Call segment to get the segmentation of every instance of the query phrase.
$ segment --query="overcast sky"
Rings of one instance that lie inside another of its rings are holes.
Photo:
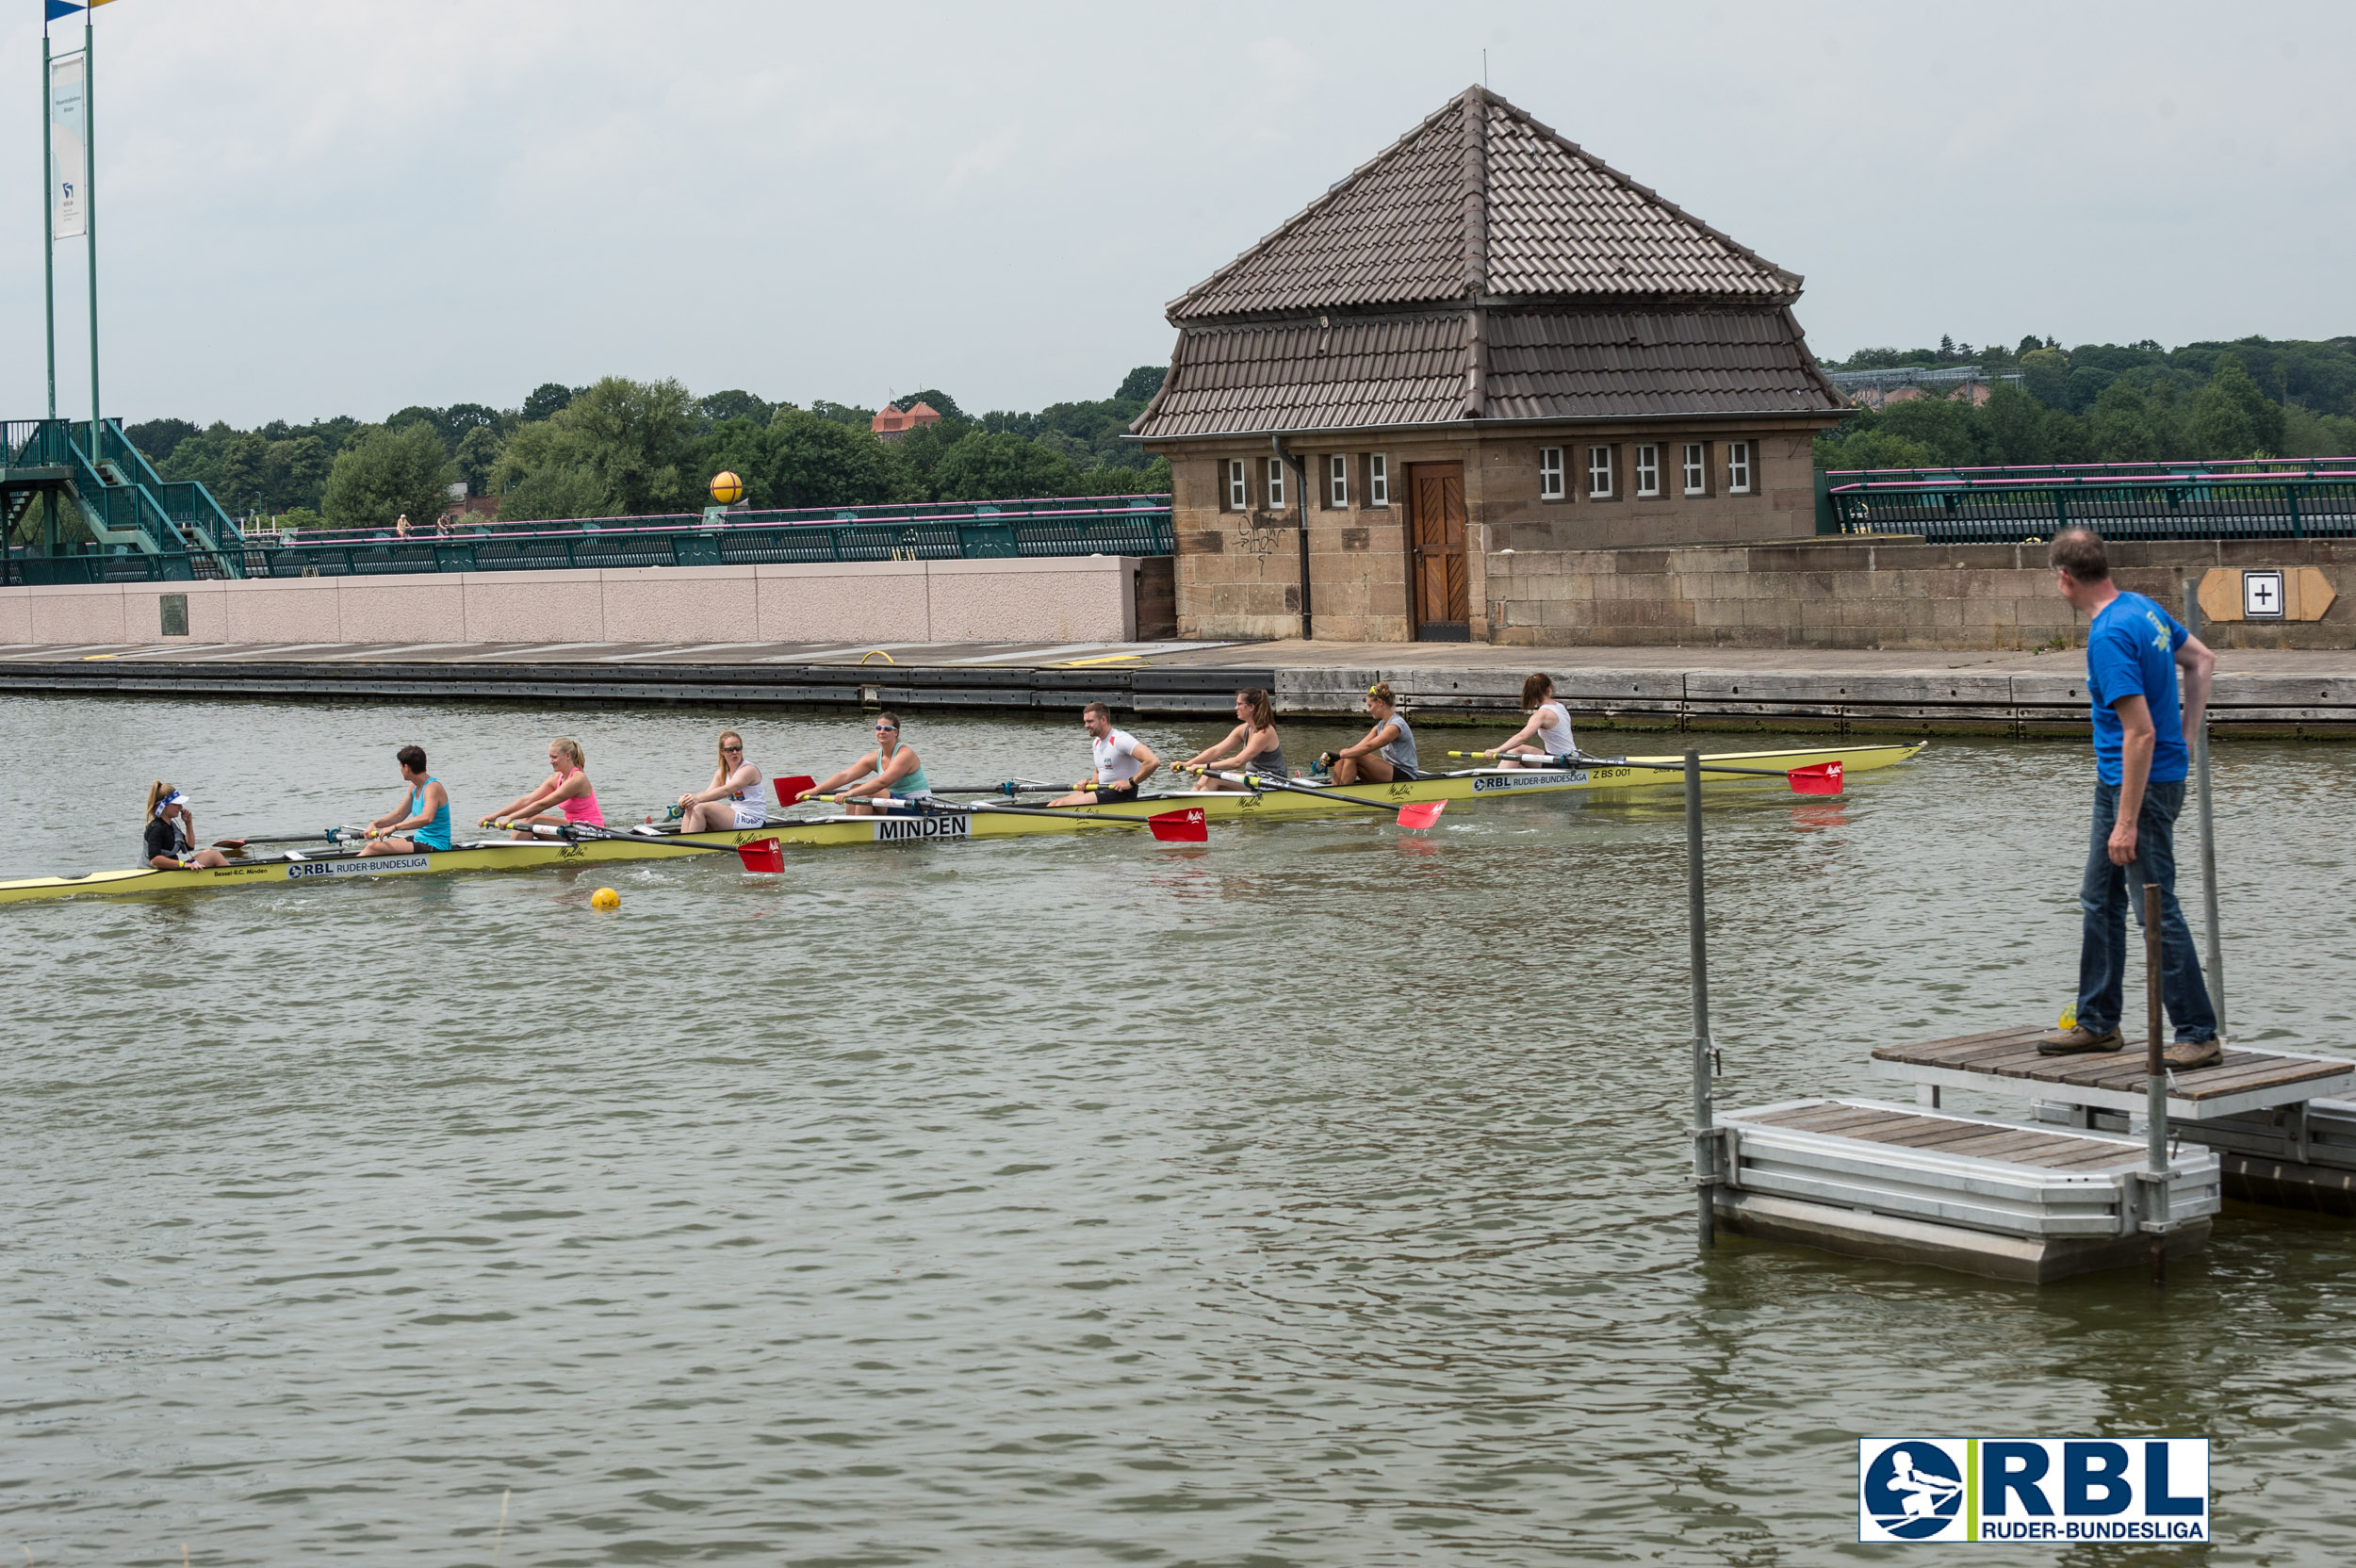
[[[1530,113],[1808,281],[1797,313],[1818,351],[2051,333],[2066,342],[2353,333],[2356,6],[2056,3],[1803,8],[1725,5],[793,6],[735,0],[123,0],[98,12],[95,194],[106,413],[252,423],[472,400],[510,407],[540,382],[675,375],[693,388],[864,403],[938,384],[971,411],[1107,396],[1130,367],[1169,358],[1163,307],[1480,75]],[[0,231],[0,417],[43,411],[36,5],[10,5],[1,188],[22,193]],[[59,241],[59,401],[88,410],[85,246]]]

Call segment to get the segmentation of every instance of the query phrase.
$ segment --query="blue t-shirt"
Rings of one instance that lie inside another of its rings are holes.
[[[2086,663],[2099,780],[2116,786],[2122,782],[2122,726],[2114,704],[2135,694],[2145,698],[2156,736],[2149,778],[2152,782],[2178,781],[2187,776],[2188,760],[2183,733],[2175,654],[2190,633],[2155,601],[2135,593],[2122,592],[2093,619],[2088,637]]]

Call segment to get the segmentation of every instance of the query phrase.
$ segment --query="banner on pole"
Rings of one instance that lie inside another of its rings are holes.
[[[87,83],[85,52],[78,51],[51,59],[48,109],[52,129],[51,205],[52,237],[70,237],[87,235],[89,165],[86,132]]]

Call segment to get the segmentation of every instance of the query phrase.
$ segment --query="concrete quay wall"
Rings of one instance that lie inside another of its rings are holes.
[[[1491,556],[1487,581],[1492,642],[1528,646],[1649,645],[1858,649],[2021,650],[2076,645],[2084,629],[2054,589],[2043,544],[1935,546],[1915,537],[1858,537],[1785,543],[1638,549],[1519,550]],[[2116,580],[2177,610],[2184,580],[2219,568],[2315,567],[2338,596],[2319,620],[2212,623],[2203,638],[2217,647],[2356,649],[2356,541],[2271,540],[2111,545]]]
[[[1123,642],[1137,637],[1141,579],[1167,580],[1167,565],[1109,556],[394,575],[0,587],[0,645],[274,644],[466,644],[853,642]],[[165,636],[161,602],[169,595],[185,599],[186,635]],[[1149,581],[1144,596],[1150,618],[1158,599]]]

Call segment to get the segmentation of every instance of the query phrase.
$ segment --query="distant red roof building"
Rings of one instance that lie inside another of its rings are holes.
[[[940,422],[942,416],[928,404],[920,400],[905,412],[887,402],[871,420],[871,430],[880,439],[887,441],[894,440],[914,429]]]

